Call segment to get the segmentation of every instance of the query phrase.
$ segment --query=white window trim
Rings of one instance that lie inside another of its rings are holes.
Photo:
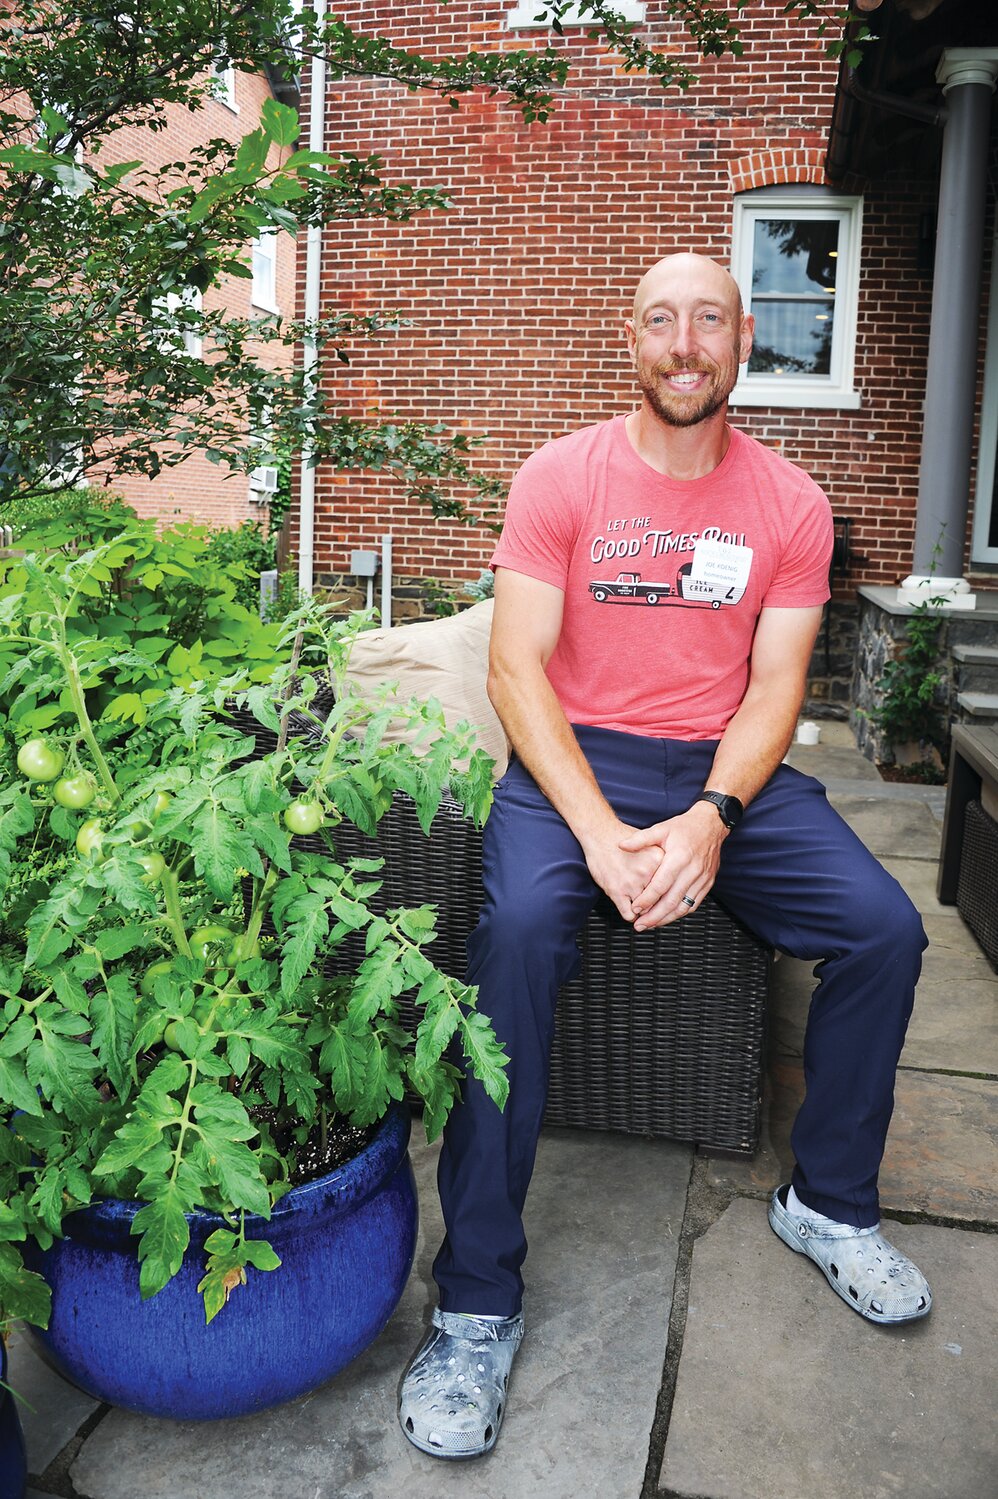
[[[993,566],[998,563],[998,548],[988,544],[998,442],[998,259],[998,228],[996,228],[993,252],[979,438],[971,545],[971,562]]]
[[[507,30],[551,29],[551,16],[546,14],[538,19],[539,12],[546,9],[545,0],[517,0],[512,9],[506,13],[505,22]],[[615,0],[613,10],[627,22],[641,22],[645,21],[646,5],[643,0]],[[578,4],[571,4],[560,18],[561,27],[593,27],[599,25],[598,18],[592,15],[580,15]]]
[[[280,308],[277,301],[278,245],[278,230],[274,228],[263,228],[251,243],[251,271],[254,267],[257,250],[262,250],[265,243],[270,245],[270,260],[272,268],[272,296],[268,298],[264,289],[259,286],[255,273],[251,282],[251,305],[259,310],[274,314],[280,314]]]
[[[820,188],[785,187],[760,189],[743,194],[735,199],[732,256],[732,272],[741,289],[746,309],[751,305],[753,230],[757,218],[775,217],[818,218],[836,215],[842,224],[835,304],[835,330],[830,374],[790,376],[775,378],[760,373],[749,375],[744,364],[729,402],[733,406],[802,409],[859,409],[863,399],[854,384],[856,332],[862,233],[862,197],[836,194]]]
[[[215,84],[213,96],[217,102],[222,104],[234,114],[238,115],[240,111],[236,98],[236,70],[230,62],[223,65],[216,65],[213,69]]]

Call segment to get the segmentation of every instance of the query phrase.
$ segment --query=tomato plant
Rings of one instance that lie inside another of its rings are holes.
[[[0,667],[40,687],[35,707],[53,746],[41,738],[23,762],[56,782],[48,799],[18,778],[0,782],[0,965],[7,1048],[0,1071],[0,1196],[5,1212],[0,1259],[0,1313],[44,1322],[49,1292],[21,1261],[19,1243],[55,1232],[63,1215],[99,1195],[140,1195],[144,1201],[141,1288],[152,1295],[170,1280],[185,1244],[189,1209],[266,1215],[294,1177],[309,1136],[324,1137],[338,1116],[359,1127],[375,1123],[408,1087],[421,1095],[428,1134],[438,1132],[459,1089],[461,1072],[446,1051],[453,1037],[497,1103],[505,1098],[504,1057],[469,988],[435,969],[426,950],[435,922],[430,908],[377,914],[373,861],[341,862],[330,849],[302,850],[291,827],[317,832],[329,807],[371,835],[398,790],[410,790],[427,827],[447,784],[478,817],[489,804],[489,764],[468,733],[451,734],[436,708],[413,708],[410,728],[427,748],[419,762],[412,746],[382,743],[379,732],[399,712],[387,689],[381,701],[353,697],[345,673],[358,622],[334,621],[311,601],[290,618],[281,638],[285,662],[263,686],[244,670],[225,687],[242,719],[259,724],[257,757],[248,759],[246,730],[230,722],[214,684],[191,678],[197,643],[158,695],[144,698],[141,734],[120,713],[122,675],[141,670],[116,637],[80,631],[72,609],[107,588],[115,542],[69,556],[50,553],[0,566]],[[202,1283],[209,1318],[222,1310],[228,1270],[211,1252]],[[331,961],[352,932],[366,956],[350,965]],[[414,1037],[399,1023],[399,999],[408,992],[418,1015]],[[336,698],[327,717],[315,711],[319,684],[332,679]],[[134,630],[147,643],[151,615],[137,611]],[[290,733],[277,748],[282,717]]]

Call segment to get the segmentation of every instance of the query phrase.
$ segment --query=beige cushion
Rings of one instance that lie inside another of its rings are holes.
[[[398,682],[398,700],[437,698],[449,727],[464,719],[478,730],[480,746],[495,760],[494,779],[504,773],[509,757],[509,742],[487,695],[486,682],[493,602],[489,599],[447,618],[365,632],[357,638],[351,653],[348,677],[363,695],[374,693],[386,682]],[[391,725],[385,737],[396,742],[413,741],[416,733]]]

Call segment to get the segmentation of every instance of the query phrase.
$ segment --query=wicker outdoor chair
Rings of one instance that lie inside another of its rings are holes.
[[[559,995],[546,1124],[644,1134],[687,1141],[712,1152],[752,1154],[758,1146],[770,950],[710,897],[698,909],[671,926],[637,935],[605,900],[598,903],[580,936],[582,971]],[[370,904],[377,910],[432,903],[438,908],[438,934],[430,953],[444,972],[463,977],[467,941],[482,902],[481,833],[449,796],[444,799],[428,837],[422,833],[411,798],[399,793],[371,839],[349,823],[335,828],[333,835],[339,857],[383,858],[382,888]],[[336,951],[344,972],[363,958],[363,934],[353,934]],[[274,738],[246,715],[235,714],[236,725],[257,737],[258,754],[272,747]]]

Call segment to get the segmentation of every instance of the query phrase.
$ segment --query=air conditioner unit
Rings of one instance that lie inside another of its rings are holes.
[[[277,468],[272,466],[259,466],[250,472],[250,497],[254,499],[259,503],[265,503],[277,492],[279,484],[279,473]]]

